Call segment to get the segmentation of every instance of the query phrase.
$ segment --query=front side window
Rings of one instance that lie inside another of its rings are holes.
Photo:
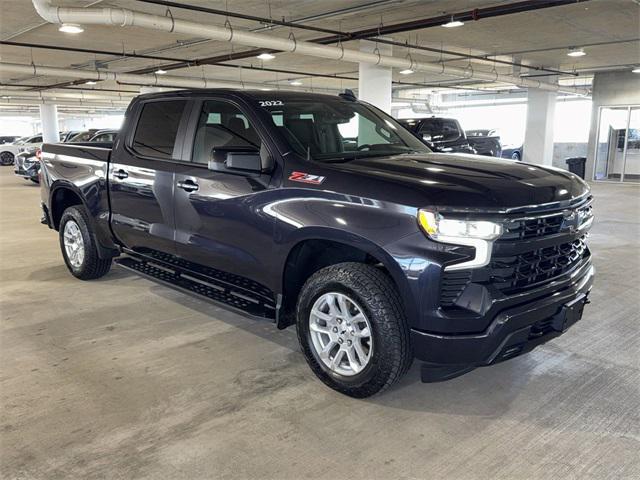
[[[166,101],[149,102],[144,104],[138,122],[132,144],[134,150],[141,155],[164,159],[172,159],[177,133],[186,103],[183,99]]]
[[[192,162],[206,165],[212,158],[212,153],[216,150],[259,151],[261,144],[260,137],[244,114],[234,105],[224,101],[213,100],[204,102],[195,135],[193,147]]]
[[[291,97],[287,99],[279,99],[274,96],[258,98],[260,105],[270,113],[275,128],[279,129],[290,144],[291,148],[300,154],[318,161],[347,161],[353,159],[416,152],[429,152],[428,148],[412,134],[403,128],[391,117],[381,113],[363,104],[335,97],[318,98]]]

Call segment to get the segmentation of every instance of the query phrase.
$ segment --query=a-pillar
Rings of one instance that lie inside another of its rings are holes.
[[[545,91],[538,89],[531,88],[528,90],[527,103],[527,112],[525,138],[523,148],[524,161],[530,163],[545,165],[552,165],[553,158],[554,138],[554,119],[556,100],[556,92]]]
[[[58,143],[60,140],[59,131],[59,122],[58,118],[57,105],[44,103],[40,105],[40,116],[42,128],[43,143]]]
[[[392,69],[387,67],[381,67],[377,65],[369,63],[359,63],[359,84],[358,95],[359,99],[367,102],[390,114],[391,112],[392,88]],[[369,53],[392,56],[392,46],[384,44],[377,44],[371,41],[360,41],[360,51]]]

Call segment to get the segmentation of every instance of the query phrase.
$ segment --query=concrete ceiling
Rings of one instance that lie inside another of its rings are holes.
[[[511,59],[522,64],[577,72],[588,79],[592,71],[625,68],[640,64],[640,6],[636,0],[591,0],[584,2],[468,22],[462,27],[451,29],[435,27],[391,35],[393,40],[477,55],[495,55],[502,60]],[[0,5],[0,39],[9,41],[90,49],[144,53],[190,60],[245,51],[249,48],[181,35],[131,28],[86,25],[83,34],[71,35],[59,32],[57,25],[47,24],[38,16],[29,0],[1,0]],[[499,5],[508,5],[514,1],[448,0],[415,1],[407,0],[353,0],[349,1],[285,0],[246,0],[241,2],[189,0],[182,3],[296,22],[336,30],[351,31]],[[273,60],[264,63],[254,57],[228,63],[232,65],[264,67],[302,72],[295,74],[212,66],[195,67],[170,71],[171,75],[214,78],[286,86],[291,79],[301,79],[307,88],[357,88],[357,81],[311,77],[307,73],[340,75],[357,78],[357,64],[318,59],[293,53],[281,53]],[[94,69],[98,66],[117,72],[129,72],[162,65],[167,62],[92,54],[27,48],[1,45],[1,62]],[[443,61],[453,65],[509,74],[538,73],[524,68],[465,59],[395,46],[393,55],[429,62]],[[54,4],[64,6],[112,6],[165,15],[167,8],[132,0],[90,1],[76,0],[55,0]],[[228,18],[234,29],[259,30],[283,38],[293,34],[300,41],[326,36],[320,33],[282,27],[268,29],[254,21]],[[404,76],[394,71],[394,80],[428,84],[469,85],[468,80],[447,76],[419,73]],[[0,71],[0,80],[3,84],[48,86],[70,81],[64,78],[17,76]],[[176,18],[221,25],[227,20],[223,16],[172,8],[169,13]],[[137,90],[137,87],[119,85],[112,82],[101,82],[91,89]],[[568,47],[585,47],[586,56],[575,58],[567,56]],[[579,82],[574,75],[542,77],[546,81]],[[357,42],[345,42],[345,48],[358,48]]]

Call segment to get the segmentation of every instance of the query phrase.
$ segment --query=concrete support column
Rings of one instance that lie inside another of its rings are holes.
[[[390,114],[391,112],[392,86],[392,69],[387,67],[380,67],[376,65],[367,63],[359,63],[359,88],[358,93],[359,99],[367,102]],[[392,45],[379,44],[369,41],[362,41],[360,44],[360,51],[370,53],[385,55],[392,55]]]
[[[58,118],[57,105],[51,104],[40,104],[40,114],[42,127],[43,143],[57,143],[60,141],[59,134],[59,122]]]
[[[525,136],[523,151],[525,162],[543,165],[552,165],[554,142],[554,119],[556,99],[556,92],[550,92],[531,88],[528,90],[527,103],[527,114]]]

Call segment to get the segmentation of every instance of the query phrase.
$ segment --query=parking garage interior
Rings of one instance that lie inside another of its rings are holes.
[[[0,477],[5,478],[235,478],[242,479],[541,478],[640,478],[640,287],[640,4],[635,0],[434,0],[227,1],[91,0],[5,0],[0,3],[0,138],[0,246]],[[489,157],[576,174],[591,187],[595,221],[587,239],[597,275],[582,319],[564,334],[519,357],[442,382],[422,383],[418,361],[393,387],[369,399],[353,399],[328,388],[308,369],[293,326],[280,331],[272,322],[251,319],[216,304],[115,267],[101,279],[85,283],[71,276],[61,256],[58,233],[42,224],[39,161],[46,144],[112,141],[122,126],[129,104],[136,96],[184,89],[236,89],[272,95],[285,91],[354,96],[399,120],[430,148],[444,154],[473,154],[479,165]],[[81,21],[63,21],[69,7]]]

